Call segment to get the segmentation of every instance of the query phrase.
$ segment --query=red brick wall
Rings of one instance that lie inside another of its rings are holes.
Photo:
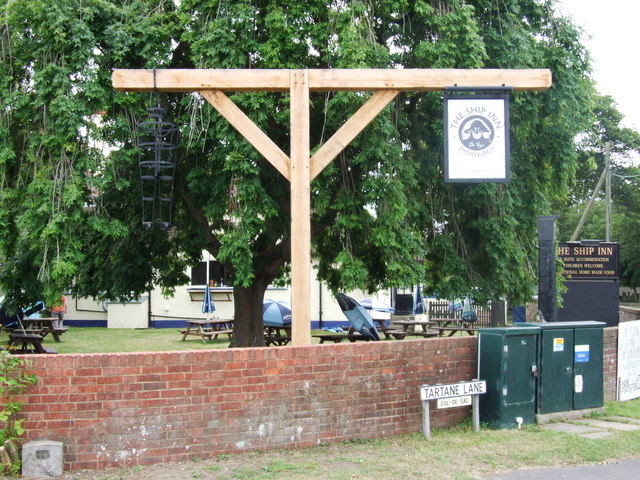
[[[618,331],[618,327],[610,327],[604,329],[604,356],[603,360],[604,376],[604,397],[605,401],[617,400],[617,367]]]
[[[639,320],[640,318],[640,308],[627,306],[620,306],[620,310],[619,319],[620,322],[625,322]]]
[[[312,346],[153,353],[29,355],[30,371],[37,375],[39,382],[25,397],[25,441],[46,438],[64,443],[65,469],[100,469],[105,467],[179,461],[195,457],[207,458],[222,453],[308,446],[351,439],[386,436],[422,430],[422,406],[418,396],[421,384],[448,383],[475,378],[477,358],[476,337],[461,338],[414,340]],[[448,426],[468,417],[469,407],[431,411],[431,427]]]
[[[100,469],[104,467],[180,461],[195,457],[206,458],[223,453],[307,446],[356,438],[381,437],[422,430],[422,407],[419,398],[419,386],[423,384],[448,383],[475,378],[477,369],[477,337],[455,337],[450,339],[412,340],[313,346],[154,353],[29,355],[30,371],[37,375],[39,382],[24,398],[24,441],[45,438],[64,442],[65,469]],[[605,400],[616,399],[617,328],[606,328],[604,336]],[[431,401],[431,427],[451,426],[469,415],[469,407],[436,411]]]

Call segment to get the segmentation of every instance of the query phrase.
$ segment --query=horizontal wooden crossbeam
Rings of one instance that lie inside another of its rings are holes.
[[[309,91],[362,91],[375,90],[434,91],[453,86],[505,86],[512,87],[516,90],[539,90],[549,88],[552,83],[551,71],[546,69],[350,69],[308,69]],[[114,70],[112,76],[113,85],[117,90],[130,91],[172,91],[177,92],[210,90],[237,91],[278,91],[287,92],[291,89],[290,80],[291,70],[277,69],[201,69],[197,70],[175,69],[162,69],[154,70]]]

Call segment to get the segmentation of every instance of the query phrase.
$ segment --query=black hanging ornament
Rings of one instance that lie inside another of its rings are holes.
[[[142,220],[143,226],[148,227],[157,224],[163,228],[168,228],[171,223],[171,219],[173,199],[173,184],[176,164],[174,158],[176,148],[178,131],[177,125],[166,120],[166,110],[160,106],[158,93],[155,89],[156,85],[155,70],[154,71],[154,91],[158,100],[156,107],[150,107],[148,111],[150,119],[137,125],[137,129],[139,153],[139,165],[142,190]]]

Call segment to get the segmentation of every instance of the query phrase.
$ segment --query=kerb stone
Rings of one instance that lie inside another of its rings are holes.
[[[22,476],[30,478],[51,478],[60,476],[63,472],[63,443],[49,440],[34,440],[23,445],[22,452]]]

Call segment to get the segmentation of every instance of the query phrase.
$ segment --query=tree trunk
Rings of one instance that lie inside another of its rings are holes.
[[[234,287],[234,323],[232,339],[230,343],[230,347],[252,347],[265,346],[263,327],[263,301],[265,292],[269,282],[254,277],[253,283],[248,287]]]

